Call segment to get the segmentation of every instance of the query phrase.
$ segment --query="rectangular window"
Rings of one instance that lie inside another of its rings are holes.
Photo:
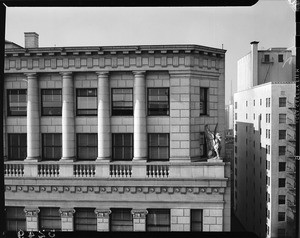
[[[286,162],[279,162],[279,172],[282,172],[286,170]]]
[[[284,55],[280,54],[278,56],[278,62],[283,62],[284,60],[283,61],[283,56]]]
[[[235,120],[237,120],[237,113],[235,113]]]
[[[112,146],[113,151],[112,155],[112,159],[115,161],[131,161],[133,158],[133,134],[131,133],[113,133],[112,136],[112,141],[113,139]]]
[[[191,231],[193,232],[202,231],[203,215],[203,214],[202,210],[198,209],[191,209]]]
[[[62,115],[62,90],[60,89],[43,89],[41,90],[42,98],[41,102],[42,104],[42,116],[58,116]]]
[[[207,156],[207,149],[205,136],[205,132],[200,132],[200,157],[202,157],[202,158]]]
[[[279,187],[285,187],[285,178],[279,178],[278,181]]]
[[[278,149],[279,147],[278,154],[281,155],[285,155],[286,151],[286,146],[279,146]]]
[[[7,104],[8,111],[8,116],[26,116],[27,114],[27,90],[25,89],[10,89],[8,90],[7,91],[7,95],[8,101],[7,99],[8,105]]]
[[[266,165],[268,171],[269,169],[270,171],[270,161],[266,160],[266,163],[267,167]]]
[[[237,109],[237,102],[235,102],[235,109]]]
[[[286,137],[286,130],[279,130],[279,140],[284,139],[285,141]]]
[[[270,154],[270,145],[266,145],[266,154]]]
[[[255,100],[253,100],[253,106],[255,106]]]
[[[149,161],[169,161],[169,134],[167,133],[159,133],[157,134],[151,133],[149,134],[148,135],[148,151]]]
[[[270,62],[270,55],[264,55],[264,62]]]
[[[266,98],[266,107],[270,107],[270,98]]]
[[[286,107],[286,97],[279,97],[279,107]]]
[[[132,116],[133,114],[133,89],[131,88],[113,88],[112,91],[112,115],[115,116],[120,116],[118,115],[127,116]]]
[[[285,212],[278,212],[278,221],[285,221]]]
[[[42,134],[42,136],[43,160],[60,160],[62,156],[62,134],[54,133],[49,133],[45,134]]]
[[[133,231],[133,220],[131,212],[131,209],[119,208],[117,209],[111,209],[112,212],[110,216],[110,231]]]
[[[76,211],[74,215],[74,230],[77,231],[97,231],[97,217],[94,211],[96,209],[90,208],[76,208],[75,211]]]
[[[270,186],[270,177],[268,176],[266,177],[267,181],[267,185]]]
[[[11,160],[22,160],[26,159],[27,153],[27,135],[25,134],[8,134],[8,159]]]
[[[148,88],[148,115],[150,116],[165,115],[169,115],[169,88]]]
[[[246,108],[248,105],[248,101],[246,101]]]
[[[278,204],[285,204],[285,197],[287,196],[283,195],[278,195]]]
[[[208,88],[206,88],[200,87],[200,115],[208,115]]]
[[[40,209],[39,216],[39,230],[44,230],[48,231],[51,230],[60,231],[61,229],[61,217],[59,213],[59,208],[55,208],[41,207],[43,208],[38,208]]]
[[[262,99],[260,99],[260,105],[262,105]]]
[[[80,160],[94,160],[97,158],[98,154],[98,142],[97,133],[78,133],[77,136],[77,159]]]
[[[270,210],[267,210],[267,218],[271,219],[270,218]]]
[[[282,124],[286,124],[286,114],[279,114],[279,123]]]
[[[6,225],[7,231],[17,231],[21,229],[21,230],[25,231],[26,229],[26,218],[24,210],[24,207],[7,207],[5,208],[6,212]]]
[[[147,225],[146,230],[151,232],[153,231],[166,232],[170,231],[170,210],[168,209],[148,209],[148,212],[146,221]]]
[[[90,116],[97,115],[97,89],[77,89],[76,91],[77,103],[77,107],[76,114],[79,116],[83,115]]]

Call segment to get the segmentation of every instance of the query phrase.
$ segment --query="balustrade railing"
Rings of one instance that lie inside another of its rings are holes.
[[[24,165],[22,164],[5,164],[4,173],[5,176],[12,177],[23,177],[24,173]]]
[[[148,179],[160,179],[183,178],[225,178],[225,163],[221,162],[186,162],[182,163],[172,162],[122,162],[78,162],[48,162],[6,161],[4,171],[5,177],[18,177],[33,178],[37,177],[44,178],[54,178],[58,177],[63,178],[125,178]]]
[[[38,176],[41,177],[59,177],[59,164],[39,164],[38,167]]]

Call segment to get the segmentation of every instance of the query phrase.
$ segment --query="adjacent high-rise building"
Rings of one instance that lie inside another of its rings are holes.
[[[295,97],[295,62],[291,52],[285,48],[272,48],[268,50],[258,50],[258,42],[251,42],[251,52],[238,61],[238,91],[234,96],[234,170],[234,212],[247,231],[252,231],[261,237],[293,237],[295,233],[294,217],[295,213],[295,113],[294,101]]]
[[[97,231],[230,231],[230,164],[220,160],[207,161],[207,150],[204,129],[207,124],[212,131],[218,122],[218,132],[225,133],[225,80],[224,76],[225,50],[195,45],[108,46],[102,47],[39,47],[37,33],[25,33],[25,48],[11,42],[6,42],[3,98],[5,173],[5,197],[7,230],[23,229],[29,231],[54,229],[64,231],[92,230]]]

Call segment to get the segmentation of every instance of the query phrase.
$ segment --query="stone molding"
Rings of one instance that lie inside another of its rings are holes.
[[[94,211],[98,218],[109,218],[110,213],[111,215],[111,211],[110,209],[100,208],[96,208],[95,211]]]
[[[131,215],[132,214],[134,219],[145,219],[147,214],[148,214],[148,211],[145,209],[132,209],[131,211]]]
[[[37,217],[39,212],[40,212],[40,209],[36,207],[26,207],[24,208],[25,216],[28,217]]]
[[[22,192],[29,193],[27,192],[36,193],[82,193],[116,193],[121,194],[126,193],[137,194],[141,193],[148,194],[148,193],[163,194],[165,193],[170,194],[178,193],[183,194],[224,194],[226,188],[221,186],[209,187],[205,186],[201,187],[186,187],[180,186],[182,187],[164,186],[132,186],[57,186],[45,185],[41,186],[31,185],[25,185],[21,186],[13,185],[5,185],[5,192]]]
[[[63,217],[69,217],[67,218],[73,217],[74,212],[75,214],[75,209],[71,208],[61,208],[60,207],[59,212],[62,218]]]

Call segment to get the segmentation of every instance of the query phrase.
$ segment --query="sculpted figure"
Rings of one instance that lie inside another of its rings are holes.
[[[205,125],[205,134],[207,146],[207,154],[209,159],[212,158],[220,159],[221,143],[221,138],[220,133],[217,133],[217,129],[218,123],[215,128],[214,133],[210,131],[208,125]]]

